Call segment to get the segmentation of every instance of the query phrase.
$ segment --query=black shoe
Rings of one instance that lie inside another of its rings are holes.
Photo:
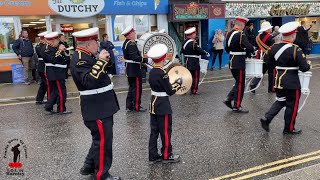
[[[172,155],[167,159],[166,160],[164,159],[163,158],[162,163],[175,163],[180,161],[180,155]]]
[[[239,108],[233,108],[232,111],[236,113],[249,113],[249,110],[246,110],[241,107]]]
[[[44,110],[50,114],[54,114],[59,113],[53,110],[50,110],[46,109]]]
[[[270,131],[269,124],[270,123],[266,120],[262,118],[260,120],[262,128],[268,132]]]
[[[138,110],[135,111],[139,112],[146,112],[147,110],[147,109],[140,106]]]
[[[67,114],[71,114],[73,112],[71,111],[65,111],[61,112],[58,112],[58,114],[62,115]]]
[[[163,157],[164,156],[157,155],[159,156],[155,159],[149,159],[149,164],[154,164],[162,161]]]
[[[80,170],[80,174],[83,175],[93,175],[95,172],[94,167],[88,166],[90,165],[85,164]]]
[[[36,101],[36,105],[46,104],[45,103],[44,101]]]
[[[288,131],[283,131],[283,134],[294,135],[301,134],[302,132],[302,130],[293,130],[292,132]]]
[[[228,108],[233,109],[232,107],[231,100],[224,100],[223,102]]]
[[[111,175],[104,180],[121,180],[121,177],[113,176]]]

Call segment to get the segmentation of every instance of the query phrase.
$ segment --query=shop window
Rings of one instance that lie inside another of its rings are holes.
[[[114,41],[124,41],[125,39],[125,38],[121,33],[125,28],[129,26],[133,26],[133,16],[131,15],[117,15],[112,17],[114,24],[113,22],[114,30]]]
[[[13,53],[12,45],[15,40],[14,20],[13,18],[14,17],[0,17],[0,54]]]
[[[37,34],[41,33],[42,32],[46,31],[46,23],[45,16],[21,16],[20,19],[22,28],[25,29],[27,29],[28,33],[28,37],[34,44],[35,45],[39,40],[37,36]]]
[[[147,32],[149,32],[149,15],[135,15],[134,18],[134,25],[137,37],[138,38],[139,38],[144,34]]]

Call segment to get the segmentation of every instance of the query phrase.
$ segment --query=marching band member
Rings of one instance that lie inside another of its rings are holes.
[[[183,44],[181,51],[184,55],[187,69],[189,70],[192,75],[193,80],[190,94],[193,95],[198,95],[198,88],[200,72],[200,64],[199,62],[201,55],[205,55],[210,56],[210,54],[205,51],[201,48],[199,46],[197,43],[196,38],[196,27],[192,27],[185,31],[186,39]]]
[[[73,33],[78,45],[75,52],[72,57],[71,64],[71,70],[74,81],[80,93],[80,99],[81,111],[85,126],[91,131],[92,139],[92,143],[83,166],[79,172],[83,175],[95,174],[95,180],[119,180],[119,177],[114,177],[109,174],[109,169],[111,168],[112,162],[113,121],[113,116],[119,109],[118,101],[115,93],[113,89],[113,85],[106,71],[109,60],[109,53],[105,50],[101,51],[97,60],[95,56],[98,51],[99,45],[97,41],[98,37],[98,27],[89,29]]]
[[[269,133],[269,125],[274,117],[276,116],[283,107],[286,107],[284,118],[285,122],[283,133],[286,134],[300,134],[302,130],[295,129],[295,121],[298,111],[300,95],[301,95],[301,88],[300,81],[298,75],[298,70],[305,72],[309,70],[311,66],[306,62],[306,57],[301,48],[297,45],[293,44],[296,37],[296,31],[299,26],[297,22],[289,22],[280,27],[279,31],[282,35],[283,39],[281,43],[273,45],[266,56],[266,60],[269,66],[275,66],[276,68],[275,86],[276,94],[276,100],[270,109],[260,121],[263,128]]]
[[[166,58],[166,54],[168,50],[167,46],[163,44],[157,44],[150,48],[147,54],[149,58],[151,58],[155,64],[153,70],[152,68],[149,74],[149,82],[151,89],[150,116],[150,122],[151,130],[149,142],[149,159],[150,163],[154,163],[160,161],[167,163],[176,162],[180,161],[180,155],[173,155],[172,150],[171,140],[172,124],[172,111],[169,99],[169,96],[174,95],[181,87],[182,81],[181,77],[172,84],[170,84],[168,75],[164,69],[162,69],[164,65],[164,61]],[[162,144],[161,151],[162,155],[158,155],[157,140],[160,133]]]
[[[72,111],[67,111],[65,106],[67,93],[65,82],[67,64],[65,56],[65,45],[58,45],[59,41],[58,36],[59,38],[58,32],[52,32],[45,35],[44,36],[47,42],[47,45],[42,47],[42,57],[44,58],[46,70],[46,74],[49,81],[51,91],[49,100],[45,106],[45,110],[52,113],[56,113],[53,111],[53,107],[57,102],[57,113],[62,114],[68,114]]]
[[[148,58],[143,58],[140,53],[136,44],[135,39],[136,34],[132,26],[125,28],[125,30],[120,34],[125,35],[126,39],[123,44],[122,48],[125,60],[131,61],[131,63],[126,62],[126,71],[129,84],[129,88],[127,97],[126,102],[126,109],[128,112],[133,111],[139,111],[144,112],[148,109],[141,107],[142,82],[142,64],[140,63],[146,63],[148,62]]]
[[[43,104],[44,102],[43,100],[46,93],[47,93],[47,101],[49,100],[50,96],[50,92],[49,82],[46,76],[45,69],[45,64],[43,58],[41,54],[41,51],[46,44],[46,41],[44,37],[48,32],[46,31],[39,34],[38,35],[38,36],[40,39],[39,43],[36,45],[35,50],[38,57],[38,61],[37,68],[38,74],[40,78],[40,84],[36,98],[36,104]]]
[[[256,59],[261,59],[265,61],[264,56],[265,58],[265,55],[272,45],[275,43],[273,38],[274,38],[272,34],[271,34],[273,25],[272,27],[268,21],[266,21],[262,23],[261,28],[258,32],[260,33],[256,38],[256,42],[259,48],[256,56]],[[265,74],[267,70],[268,72],[268,93],[275,92],[274,87],[274,82],[275,70],[273,66],[271,67],[267,66],[266,63],[263,63],[263,74]],[[260,82],[261,78],[254,78],[250,86],[251,89],[255,89],[259,82]],[[255,93],[255,91],[251,91],[254,93]]]
[[[228,107],[234,111],[232,112],[243,113],[248,113],[249,111],[242,108],[241,104],[243,97],[245,86],[245,60],[248,55],[254,52],[254,48],[249,42],[243,30],[245,27],[245,25],[248,21],[248,19],[243,17],[236,17],[235,21],[235,25],[232,31],[229,32],[226,39],[226,51],[230,54],[229,61],[229,67],[233,76],[235,80],[235,83],[232,89],[227,96],[226,100],[222,102]],[[234,102],[234,106],[232,106],[232,99]]]

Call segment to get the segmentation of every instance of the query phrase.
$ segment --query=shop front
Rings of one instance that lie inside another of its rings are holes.
[[[35,45],[38,41],[37,34],[44,31],[57,31],[63,33],[66,37],[69,46],[77,47],[72,36],[73,32],[92,27],[99,27],[99,38],[104,34],[108,34],[110,40],[115,46],[115,55],[117,66],[117,74],[124,74],[124,66],[122,62],[118,62],[122,59],[122,53],[121,48],[124,38],[120,33],[128,26],[131,25],[137,30],[137,39],[143,34],[147,32],[162,29],[168,30],[167,16],[168,10],[168,0],[163,0],[159,1],[151,0],[126,1],[120,0],[94,0],[90,1],[78,0],[63,1],[57,0],[25,0],[20,2],[7,0],[0,0],[0,82],[14,82],[15,71],[16,67],[21,67],[20,61],[13,51],[12,46],[13,42],[18,38],[22,29],[27,29],[29,33],[29,38]]]

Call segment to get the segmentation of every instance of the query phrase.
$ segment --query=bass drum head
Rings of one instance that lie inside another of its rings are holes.
[[[171,84],[175,82],[177,79],[182,78],[182,88],[176,92],[176,94],[181,95],[186,93],[190,90],[192,83],[192,76],[190,72],[187,68],[186,68],[182,66],[176,65],[172,67],[166,72],[168,72],[169,80]]]
[[[147,53],[150,49],[153,46],[157,44],[164,44],[168,47],[168,51],[165,64],[166,65],[172,62],[175,58],[177,53],[175,41],[167,34],[163,33],[155,32],[149,32],[151,33],[146,33],[141,36],[138,40],[137,42],[138,48],[142,56],[143,57],[147,57]]]

